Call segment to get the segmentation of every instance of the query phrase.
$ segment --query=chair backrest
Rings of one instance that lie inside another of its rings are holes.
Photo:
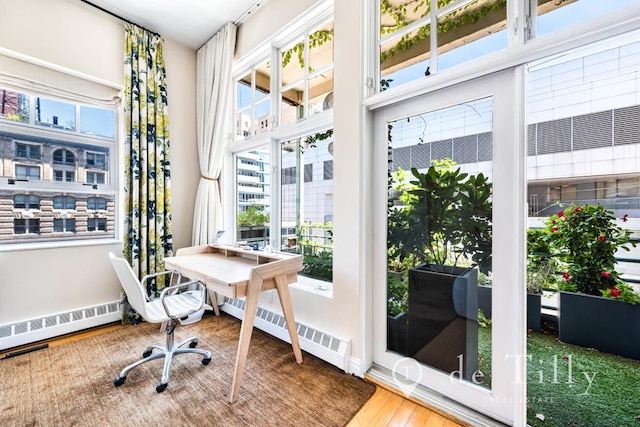
[[[144,318],[146,318],[146,301],[145,292],[140,282],[126,259],[117,257],[113,253],[109,253],[110,261],[114,269],[127,296],[128,301],[132,308],[140,314]]]

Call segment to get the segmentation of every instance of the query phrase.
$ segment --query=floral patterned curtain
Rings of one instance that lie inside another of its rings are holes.
[[[125,117],[125,222],[123,254],[139,277],[164,270],[163,258],[172,254],[170,163],[170,144],[168,126],[166,76],[161,36],[127,23],[125,41],[124,111]],[[123,320],[135,321],[138,317],[125,305]],[[154,283],[154,287],[158,290],[164,287],[164,283]]]

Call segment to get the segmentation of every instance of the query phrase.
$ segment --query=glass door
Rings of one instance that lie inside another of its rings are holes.
[[[525,146],[522,118],[518,116],[520,96],[513,96],[522,90],[521,69],[513,69],[451,87],[376,111],[374,148],[375,224],[374,245],[374,363],[390,370],[393,382],[406,394],[430,390],[498,419],[511,422],[521,415],[525,400],[524,377],[525,333],[524,276],[526,235]]]

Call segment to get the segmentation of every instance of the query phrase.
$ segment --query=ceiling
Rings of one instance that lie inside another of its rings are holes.
[[[122,18],[159,34],[163,37],[193,49],[197,50],[229,22],[240,23],[268,0],[122,0],[82,0],[83,2],[95,5]]]

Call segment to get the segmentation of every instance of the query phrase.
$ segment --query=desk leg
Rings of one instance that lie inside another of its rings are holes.
[[[248,352],[255,319],[258,303],[263,281],[261,277],[252,272],[251,278],[247,286],[246,298],[244,316],[241,324],[241,328],[234,373],[230,394],[230,403],[236,402],[238,396]]]
[[[296,361],[299,364],[303,362],[296,326],[290,294],[288,281],[286,276],[277,276],[275,278],[278,294],[288,330],[290,337]]]

